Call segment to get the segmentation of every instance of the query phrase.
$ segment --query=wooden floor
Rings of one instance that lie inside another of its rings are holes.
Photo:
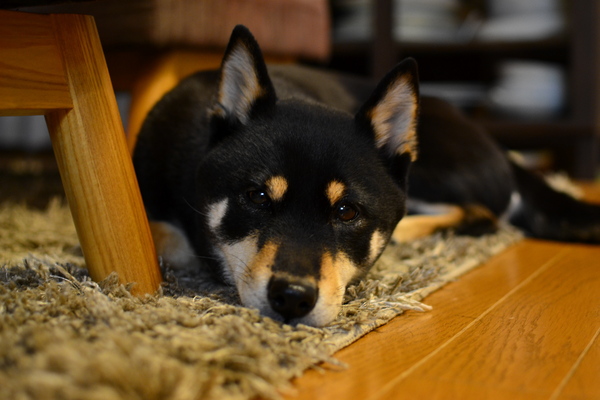
[[[294,382],[298,394],[289,399],[305,400],[440,399],[600,399],[600,246],[572,245],[526,239],[493,258],[484,265],[428,297],[425,302],[433,307],[432,311],[424,313],[408,312],[337,353],[337,358],[350,366],[344,371],[327,370],[323,372],[310,371]],[[600,202],[600,189],[595,188],[588,194]]]

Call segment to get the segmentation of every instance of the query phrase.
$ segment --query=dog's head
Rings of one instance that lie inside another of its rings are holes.
[[[198,170],[199,204],[203,207],[199,223],[209,238],[216,257],[222,262],[225,277],[236,286],[244,305],[257,308],[265,315],[288,322],[322,326],[332,321],[339,312],[346,286],[366,273],[380,255],[397,223],[405,213],[406,183],[409,166],[416,157],[416,135],[415,128],[418,100],[415,63],[411,59],[399,65],[385,77],[355,116],[316,104],[297,100],[278,100],[257,43],[246,28],[238,26],[233,33],[222,64],[220,84],[211,122],[211,149]]]

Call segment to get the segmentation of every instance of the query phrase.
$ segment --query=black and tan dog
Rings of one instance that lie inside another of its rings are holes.
[[[199,263],[236,287],[243,305],[259,309],[265,315],[287,322],[322,326],[332,321],[338,313],[347,284],[361,278],[377,260],[408,208],[424,209],[433,203],[456,204],[462,210],[454,222],[465,233],[483,233],[494,229],[493,221],[507,211],[511,202],[520,192],[520,206],[510,208],[522,225],[538,236],[569,240],[599,241],[600,209],[552,191],[544,183],[510,163],[502,151],[489,138],[447,104],[427,97],[419,101],[416,63],[410,59],[400,63],[374,89],[368,82],[298,67],[266,67],[256,41],[245,27],[238,26],[233,32],[220,71],[198,73],[180,83],[155,106],[144,123],[134,155],[134,164],[159,252],[173,265]]]

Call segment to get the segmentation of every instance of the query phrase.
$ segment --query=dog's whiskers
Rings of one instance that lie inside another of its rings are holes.
[[[198,259],[202,259],[215,261],[219,261],[219,258],[215,257],[207,256],[201,256],[194,253],[191,253],[190,255],[195,258]]]
[[[182,198],[187,205],[195,212],[200,215],[206,217],[208,217],[208,214],[199,210],[192,205],[185,197],[182,197]]]
[[[249,266],[246,261],[238,256],[235,255],[230,253],[229,256],[233,258],[239,262],[239,263],[243,268],[241,275],[235,278],[239,279],[246,284],[250,284],[252,280],[250,267]]]

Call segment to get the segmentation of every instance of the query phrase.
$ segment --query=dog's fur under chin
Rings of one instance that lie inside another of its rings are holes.
[[[243,304],[279,321],[320,326],[330,323],[339,312],[346,286],[364,276],[381,254],[401,218],[407,213],[407,198],[428,202],[458,204],[463,211],[461,230],[483,233],[492,230],[495,219],[507,209],[512,195],[519,188],[520,176],[496,144],[445,103],[427,98],[419,100],[416,61],[409,59],[399,64],[374,86],[368,82],[298,67],[266,67],[257,43],[244,26],[234,28],[220,71],[200,72],[181,82],[153,108],[142,127],[134,155],[135,168],[159,253],[172,265],[211,268],[223,280],[236,287]],[[600,212],[585,232],[591,239],[600,219]]]

